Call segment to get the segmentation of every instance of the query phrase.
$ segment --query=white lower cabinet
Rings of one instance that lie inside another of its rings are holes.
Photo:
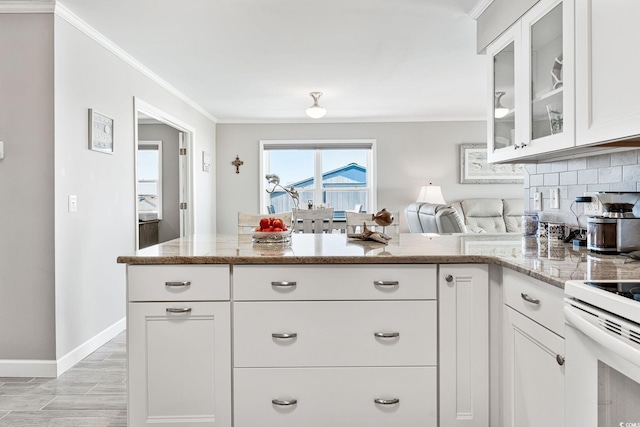
[[[178,427],[186,426],[231,427],[231,350],[230,301],[193,301],[189,299],[200,295],[199,286],[219,290],[221,298],[228,298],[229,292],[228,266],[201,268],[177,267],[177,276],[167,275],[168,280],[157,280],[153,266],[129,266],[134,272],[129,271],[128,287],[130,300],[127,309],[128,382],[128,427],[153,426],[165,426]],[[170,294],[180,300],[155,302],[159,299],[169,299]],[[172,272],[164,267],[160,271]],[[138,302],[130,301],[134,295]]]
[[[563,317],[562,309],[548,311],[547,307],[557,307],[562,301],[562,291],[527,277],[505,270],[504,290],[505,294],[505,304],[503,310],[503,367],[504,427],[543,427],[564,425],[564,338],[549,328],[558,325],[558,319]]]
[[[334,266],[238,266],[234,267],[234,427],[274,426],[391,427],[437,427],[437,265]]]
[[[489,425],[489,293],[488,265],[440,265],[439,280],[439,325],[440,415],[440,427],[485,427]]]
[[[242,368],[234,370],[235,410],[235,427],[299,427],[398,427],[437,426],[437,377],[436,366],[428,367],[370,367],[346,368],[342,367],[320,368]]]

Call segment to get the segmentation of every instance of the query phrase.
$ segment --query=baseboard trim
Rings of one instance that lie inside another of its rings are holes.
[[[57,375],[58,377],[83,359],[126,329],[126,318],[124,318],[114,324],[88,340],[84,343],[69,352],[57,360]]]
[[[100,347],[105,344],[126,329],[126,318],[123,318],[74,349],[56,361],[52,360],[0,360],[0,377],[45,377],[54,378],[62,374]]]

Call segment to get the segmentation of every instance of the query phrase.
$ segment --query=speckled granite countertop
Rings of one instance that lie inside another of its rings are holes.
[[[387,245],[373,242],[348,239],[345,234],[294,234],[290,243],[284,244],[253,243],[250,235],[198,235],[177,239],[137,251],[133,254],[118,257],[117,263],[144,265],[149,264],[348,264],[467,263],[483,263],[500,265],[559,287],[564,287],[564,282],[573,279],[640,279],[640,261],[632,261],[623,256],[599,255],[590,253],[583,247],[576,250],[570,243],[552,247],[539,246],[535,238],[525,238],[519,235],[464,234],[454,235],[420,234],[401,234]]]

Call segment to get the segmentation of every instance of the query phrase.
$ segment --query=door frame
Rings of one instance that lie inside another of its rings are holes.
[[[139,137],[138,133],[139,113],[141,113],[174,128],[182,133],[183,137],[181,143],[180,148],[185,148],[187,153],[184,158],[180,157],[179,175],[180,203],[186,203],[187,208],[181,211],[180,220],[180,237],[192,234],[195,227],[195,219],[194,214],[195,210],[194,189],[194,164],[195,128],[148,103],[134,96],[134,201],[137,197],[137,185],[138,173],[137,168],[138,156],[137,156]],[[134,202],[135,238],[135,245],[136,251],[139,245],[138,204]]]

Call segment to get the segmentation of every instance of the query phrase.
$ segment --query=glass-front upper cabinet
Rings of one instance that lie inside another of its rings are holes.
[[[493,105],[490,109],[488,155],[489,161],[496,162],[531,158],[575,146],[574,91],[573,0],[541,0],[517,23],[486,50],[491,57],[490,84]]]

